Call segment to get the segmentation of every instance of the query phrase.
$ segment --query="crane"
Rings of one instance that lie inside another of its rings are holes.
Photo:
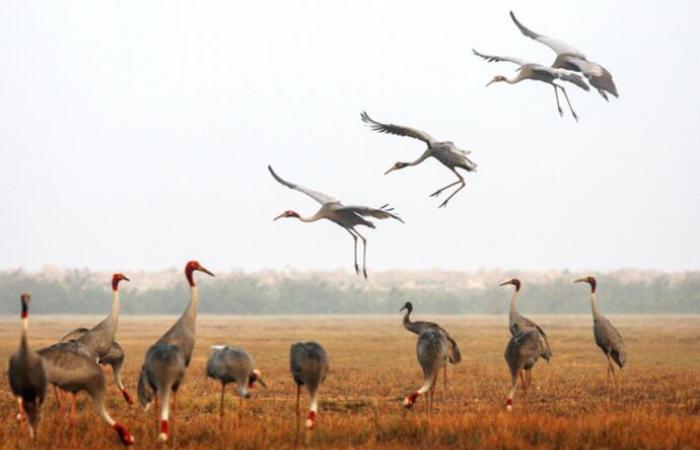
[[[591,85],[596,88],[601,96],[608,102],[607,92],[618,98],[618,93],[610,72],[602,66],[596,63],[588,61],[585,55],[575,48],[565,42],[536,33],[529,29],[519,22],[511,10],[510,16],[514,23],[524,35],[534,40],[551,48],[557,55],[552,67],[556,68],[565,69],[582,73]]]
[[[450,364],[458,364],[461,360],[461,353],[456,342],[444,328],[433,322],[419,321],[411,321],[410,316],[413,310],[413,306],[411,302],[406,302],[402,308],[398,311],[406,310],[403,319],[404,328],[413,333],[419,335],[423,332],[430,329],[434,329],[442,332],[449,343],[448,357]],[[445,364],[443,378],[443,392],[445,392],[447,388],[447,366]]]
[[[512,411],[513,397],[516,391],[518,375],[520,375],[523,388],[526,392],[529,383],[524,376],[524,372],[531,370],[539,358],[544,352],[545,341],[542,335],[536,329],[530,328],[520,331],[511,337],[506,347],[504,355],[511,374],[511,387],[506,402],[506,408],[508,412]],[[548,362],[549,356],[543,356]]]
[[[236,383],[236,387],[240,397],[239,414],[242,406],[242,399],[250,397],[249,389],[253,388],[255,382],[259,382],[263,387],[268,388],[261,376],[261,372],[255,368],[255,363],[252,357],[246,351],[241,348],[223,345],[211,345],[212,352],[208,360],[206,372],[208,377],[217,380],[221,381],[220,412],[220,418],[223,419],[224,413],[224,397],[225,385],[230,382]]]
[[[298,342],[293,344],[290,348],[290,370],[297,386],[296,399],[296,406],[297,428],[298,430],[300,413],[299,403],[301,386],[305,386],[309,394],[310,400],[309,410],[305,424],[305,428],[309,429],[313,429],[315,425],[318,411],[317,393],[320,386],[325,380],[329,369],[329,363],[326,351],[321,345],[316,342],[310,341],[308,342]]]
[[[23,293],[20,298],[21,304],[21,318],[22,328],[19,347],[18,351],[9,358],[8,379],[11,390],[17,401],[18,411],[17,418],[20,422],[26,419],[30,438],[33,439],[39,426],[41,408],[45,397],[47,385],[47,377],[41,357],[29,347],[28,338],[28,317],[29,305],[31,297],[29,293]]]
[[[375,229],[375,225],[363,217],[373,217],[379,219],[391,218],[403,223],[400,217],[392,213],[393,209],[386,204],[379,208],[354,205],[344,205],[336,199],[327,195],[284,180],[276,174],[272,167],[268,165],[268,169],[275,180],[289,188],[305,194],[321,204],[321,208],[314,214],[308,217],[302,217],[296,211],[288,210],[275,217],[274,221],[283,218],[296,218],[303,222],[313,222],[323,219],[329,220],[344,228],[352,237],[354,241],[354,259],[355,271],[359,276],[359,268],[357,260],[357,241],[359,236],[363,243],[363,267],[362,271],[365,279],[367,278],[366,261],[367,241],[365,237],[357,231],[355,227],[360,225]]]
[[[194,272],[199,271],[214,277],[214,274],[205,268],[197,261],[189,261],[185,267],[185,275],[190,287],[190,301],[186,309],[176,323],[153,345],[147,350],[138,383],[137,390],[139,401],[146,410],[154,399],[156,404],[155,411],[160,423],[158,442],[167,442],[169,434],[170,397],[172,393],[173,425],[175,421],[177,391],[184,376],[185,371],[190,362],[195,342],[195,329],[199,298],[198,289],[194,280]],[[158,408],[159,399],[161,403],[160,412]]]
[[[466,186],[463,176],[455,169],[459,168],[468,172],[475,172],[478,166],[468,156],[472,151],[459,149],[452,141],[437,141],[427,133],[413,128],[391,124],[384,124],[371,119],[366,112],[361,112],[361,120],[376,132],[411,137],[424,142],[428,147],[419,158],[412,162],[397,162],[385,172],[385,175],[395,170],[399,170],[406,167],[419,165],[429,157],[433,157],[453,172],[457,176],[458,180],[432,193],[429,197],[437,197],[444,191],[454,186],[459,185],[442,203],[439,208],[445,207],[451,198]]]
[[[429,392],[428,411],[432,411],[434,388],[440,369],[445,366],[448,358],[448,341],[445,334],[439,330],[435,329],[427,329],[420,334],[417,340],[416,349],[417,358],[424,374],[424,381],[422,386],[416,391],[405,398],[403,402],[404,406],[409,409],[414,405],[420,395]]]
[[[111,285],[113,294],[112,307],[110,314],[102,321],[91,329],[83,328],[74,329],[62,337],[60,342],[67,342],[71,340],[76,340],[85,345],[94,352],[99,365],[111,365],[115,383],[128,404],[133,404],[133,398],[126,389],[121,379],[121,371],[125,356],[121,345],[114,339],[117,329],[119,319],[120,307],[119,285],[120,281],[131,281],[126,276],[120,273],[115,273],[112,277]]]
[[[563,93],[572,115],[577,122],[579,118],[572,107],[565,88],[559,84],[555,83],[555,80],[560,80],[572,83],[584,90],[589,91],[590,89],[587,83],[582,77],[571,71],[564,69],[545,66],[520,59],[511,57],[505,57],[481,54],[472,48],[473,53],[489,62],[510,62],[519,66],[518,73],[513,79],[509,79],[501,75],[497,75],[486,85],[487,87],[493,83],[500,82],[505,82],[509,84],[516,84],[524,80],[534,80],[543,82],[551,85],[554,89],[558,113],[563,117],[563,111],[560,105],[558,93],[559,88]]]
[[[593,329],[595,341],[598,346],[604,353],[608,361],[607,376],[608,384],[612,373],[613,382],[617,384],[617,378],[613,362],[614,361],[621,370],[624,366],[627,358],[626,354],[625,345],[622,336],[619,332],[612,324],[599,310],[596,297],[597,280],[592,276],[588,276],[574,281],[576,283],[584,282],[589,284],[591,289],[590,297],[593,319]]]
[[[76,341],[69,341],[55,344],[38,351],[43,361],[47,376],[47,381],[62,390],[71,393],[71,419],[75,426],[75,411],[76,395],[83,390],[90,396],[100,418],[116,431],[122,443],[127,446],[134,444],[134,438],[125,427],[111,417],[107,411],[104,402],[106,391],[106,385],[103,372],[94,357],[94,353],[86,346]]]

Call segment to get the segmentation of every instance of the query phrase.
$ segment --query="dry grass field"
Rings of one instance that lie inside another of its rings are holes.
[[[606,387],[606,360],[593,343],[590,316],[536,317],[549,334],[554,356],[550,365],[541,360],[533,371],[533,387],[525,396],[519,389],[512,413],[505,413],[504,403],[510,378],[502,355],[508,338],[507,317],[436,317],[460,343],[464,360],[449,369],[450,383],[446,399],[441,401],[442,385],[438,387],[433,415],[428,418],[423,397],[406,415],[400,401],[419,386],[423,377],[415,358],[415,337],[402,328],[400,314],[393,317],[199,317],[196,350],[180,393],[174,438],[168,445],[174,448],[257,449],[300,448],[563,448],[643,448],[666,449],[700,448],[700,316],[657,317],[611,316],[627,341],[628,359],[619,390]],[[319,419],[315,431],[297,433],[294,412],[294,385],[288,370],[288,348],[296,340],[318,340],[328,351],[332,369],[320,392]],[[219,428],[218,405],[219,385],[203,376],[210,344],[228,343],[244,347],[253,355],[270,389],[257,388],[238,416],[238,399],[229,394],[223,430]],[[77,428],[73,434],[49,391],[36,448],[119,448],[116,434],[99,420],[84,393],[79,398]],[[127,353],[125,381],[134,395],[136,378],[146,348],[172,324],[175,317],[121,318],[118,339]],[[152,412],[126,405],[109,375],[108,408],[114,417],[128,427],[140,448],[156,448],[156,425]],[[95,323],[99,318],[86,316],[65,318],[31,317],[30,340],[35,349],[54,342],[68,329]],[[0,449],[30,448],[29,441],[14,419],[15,404],[4,376],[0,382]],[[0,318],[0,360],[4,363],[17,346],[20,325],[17,317]]]

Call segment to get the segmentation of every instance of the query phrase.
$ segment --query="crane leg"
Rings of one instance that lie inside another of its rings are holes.
[[[296,399],[296,429],[298,433],[300,422],[300,394],[301,386],[297,384]]]
[[[367,241],[365,237],[355,230],[354,231],[357,235],[362,240],[363,244],[363,274],[365,279],[367,279],[366,261],[367,245]]]
[[[460,186],[454,191],[440,204],[439,208],[445,207],[451,198],[464,188],[466,184],[465,183],[463,178],[454,168],[450,168],[457,177],[458,177],[458,181],[457,181],[453,183],[449,186],[448,187],[460,184]]]
[[[159,403],[157,391],[154,395],[154,399],[155,403],[154,407],[155,417],[155,421],[157,429],[157,435],[160,431],[160,418]]]
[[[524,392],[527,392],[527,385],[525,380],[524,369],[521,369],[518,373],[519,376],[521,381],[521,385],[523,389]]]
[[[177,401],[177,392],[173,390],[172,399],[172,417],[170,421],[171,423],[171,428],[172,442],[174,443],[175,441],[176,433]]]
[[[610,385],[611,372],[614,370],[613,367],[610,355],[608,354],[606,354],[607,359],[608,363],[607,372],[607,382],[606,384]]]
[[[350,228],[346,228],[346,229],[350,234],[353,238],[354,242],[354,263],[356,274],[357,275],[359,275],[359,268],[357,260],[357,235]]]
[[[578,121],[578,117],[572,107],[566,91],[564,87],[562,86],[558,86],[562,91],[563,93],[570,110],[571,113],[575,120]]]
[[[220,408],[220,427],[221,429],[224,415],[224,404],[225,384],[221,382]]]
[[[430,195],[429,197],[436,197],[440,195],[443,191],[449,188],[461,183],[462,181],[460,176],[460,180],[459,180],[439,189],[431,194]]]
[[[443,378],[443,384],[442,399],[444,402],[446,398],[447,388],[447,364],[444,365]]]
[[[517,383],[518,377],[517,373],[512,373],[511,386],[506,402],[506,410],[510,412],[512,409],[513,398],[517,388]]]
[[[76,403],[76,393],[71,393],[70,417],[71,421],[71,427],[75,429],[76,421],[75,411]]]
[[[56,385],[53,385],[53,389],[58,407],[59,410],[63,408],[63,405],[60,392]]]
[[[526,373],[527,377],[527,384],[528,388],[530,387],[532,378],[531,369],[527,369]]]
[[[557,109],[560,115],[560,117],[563,117],[563,111],[560,105],[560,102],[558,94],[558,85],[552,83],[554,89],[556,102],[557,104]]]

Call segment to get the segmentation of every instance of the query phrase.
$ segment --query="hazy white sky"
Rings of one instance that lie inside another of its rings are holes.
[[[351,203],[393,204],[407,223],[381,221],[376,230],[367,230],[369,270],[498,267],[524,269],[700,268],[700,59],[698,55],[700,2],[693,0],[669,2],[487,2],[332,1],[178,2],[162,1],[5,2],[0,11],[0,200],[0,268],[38,269],[47,264],[105,270],[178,267],[192,257],[213,269],[244,268],[352,269],[352,241],[344,230],[330,223],[303,224],[293,220],[271,221],[285,208],[310,215],[318,207],[312,200],[278,185],[265,170],[269,162],[284,177]],[[621,96],[607,104],[597,93],[567,88],[581,122],[557,116],[552,88],[538,82],[483,87],[495,74],[515,75],[510,64],[489,64],[471,55],[471,49],[552,63],[552,51],[522,36],[507,16],[510,8],[533,30],[568,41],[612,72]],[[383,172],[398,160],[414,160],[424,149],[422,142],[370,132],[358,118],[364,108],[377,120],[414,126],[472,151],[480,171],[468,177],[468,186],[443,210],[428,194],[453,180],[453,174],[434,161],[385,176]]]

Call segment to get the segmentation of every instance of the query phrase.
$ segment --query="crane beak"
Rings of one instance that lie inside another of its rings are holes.
[[[211,272],[205,268],[201,266],[196,269],[196,270],[200,271],[209,275],[213,277],[215,277],[215,275]]]
[[[384,174],[385,175],[386,175],[395,170],[395,167],[391,167],[391,168],[387,170]]]
[[[499,282],[499,286],[505,286],[510,284],[514,284],[512,282],[512,280],[508,280],[504,281],[500,283]]]
[[[589,281],[585,278],[579,278],[581,279],[577,279],[573,282],[576,283],[583,282],[587,282]]]
[[[406,306],[404,306],[400,308],[399,312],[400,312],[406,309]]]
[[[488,82],[485,87],[487,87],[491,85],[491,84],[495,82],[495,80],[492,80]]]
[[[285,213],[283,213],[279,215],[274,218],[273,221],[275,221],[281,218],[285,217]]]
[[[257,380],[266,390],[268,388],[267,384],[266,384],[260,376],[259,377],[258,375]]]
[[[124,276],[123,277],[122,279],[128,282],[130,282],[130,279],[128,277]]]

